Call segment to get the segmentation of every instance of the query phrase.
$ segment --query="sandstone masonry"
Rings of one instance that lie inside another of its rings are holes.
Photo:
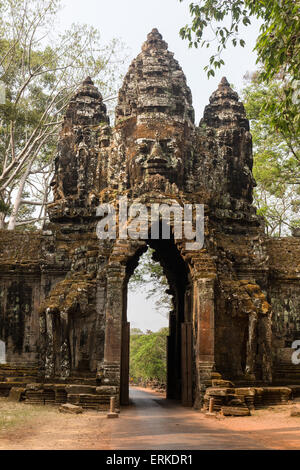
[[[300,337],[300,240],[295,237],[270,239],[265,235],[262,221],[252,203],[252,194],[255,183],[252,173],[252,140],[243,105],[224,77],[212,96],[199,126],[195,125],[191,93],[182,70],[156,28],[148,36],[140,54],[132,63],[119,93],[115,126],[111,127],[101,95],[90,78],[86,79],[70,102],[62,127],[52,184],[55,199],[49,208],[50,224],[40,233],[0,232],[0,339],[6,342],[6,366],[0,366],[0,394],[8,394],[11,387],[35,383],[23,392],[28,399],[107,408],[110,395],[125,404],[128,399],[128,357],[127,284],[141,256],[150,246],[155,250],[154,258],[161,263],[168,280],[173,301],[168,342],[168,374],[167,397],[181,399],[184,405],[201,406],[206,388],[215,380],[229,380],[242,387],[300,384],[299,366],[291,364],[292,342]],[[185,240],[117,240],[99,240],[96,235],[97,207],[102,203],[110,203],[117,207],[117,198],[126,195],[129,203],[138,202],[150,207],[152,203],[205,204],[205,246],[199,251],[186,251]]]

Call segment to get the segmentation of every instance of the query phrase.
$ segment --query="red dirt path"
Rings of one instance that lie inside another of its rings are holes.
[[[0,431],[0,450],[9,449],[44,450],[49,449],[84,450],[149,449],[153,450],[174,449],[178,450],[205,449],[300,449],[300,418],[289,417],[290,406],[273,407],[273,409],[254,411],[251,417],[215,419],[209,418],[198,412],[163,399],[162,395],[146,389],[135,388],[130,392],[134,402],[128,407],[123,408],[119,419],[107,420],[106,416],[93,410],[80,415],[70,415],[59,413],[57,408],[45,407],[33,416],[4,430]],[[28,405],[20,404],[13,404],[14,407],[24,407],[25,412]],[[0,409],[0,423],[1,421],[1,410],[5,404],[2,398]],[[13,407],[8,401],[7,406]]]

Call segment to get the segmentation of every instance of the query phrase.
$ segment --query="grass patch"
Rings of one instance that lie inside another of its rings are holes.
[[[30,405],[26,405],[23,403],[14,402],[10,402],[7,398],[0,398],[0,433],[7,430],[19,425],[23,425],[35,418],[46,417],[57,413],[57,409],[49,406]]]

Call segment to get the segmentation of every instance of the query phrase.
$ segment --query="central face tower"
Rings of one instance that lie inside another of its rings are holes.
[[[129,187],[144,191],[151,188],[174,192],[184,188],[186,172],[189,159],[189,149],[192,135],[194,131],[194,113],[191,92],[187,85],[184,73],[157,29],[153,29],[142,47],[142,51],[132,63],[119,93],[119,98],[116,110],[116,128],[122,132],[122,140],[126,154],[126,161]]]

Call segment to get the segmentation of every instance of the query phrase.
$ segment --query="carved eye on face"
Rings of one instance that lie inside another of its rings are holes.
[[[140,142],[137,144],[138,152],[144,154],[145,154],[149,151],[149,147],[147,143],[148,142]]]
[[[163,140],[159,140],[159,143],[162,150],[165,154],[168,154],[171,150],[170,145],[170,141],[171,143],[170,139],[165,139]]]
[[[176,147],[176,146],[173,140],[169,139],[167,142],[167,149],[169,153],[173,153]]]

